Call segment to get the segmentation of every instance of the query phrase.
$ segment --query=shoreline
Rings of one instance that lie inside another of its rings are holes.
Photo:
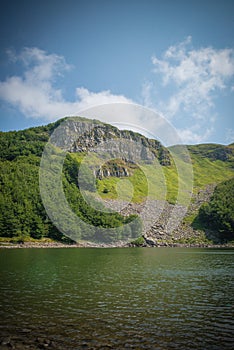
[[[115,243],[110,244],[100,243],[86,242],[70,244],[66,244],[59,242],[36,242],[14,243],[2,242],[0,245],[0,249],[28,249],[35,248],[33,249],[40,248],[44,249],[47,248],[51,249],[68,248],[234,248],[234,244],[229,244],[227,243],[221,244],[195,243],[191,244],[187,243],[166,243],[160,244],[153,246],[147,245],[137,246],[131,243],[121,242],[114,244]]]

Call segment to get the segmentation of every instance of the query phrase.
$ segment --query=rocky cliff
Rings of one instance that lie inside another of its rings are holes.
[[[127,130],[121,130],[109,124],[102,123],[96,120],[89,120],[82,118],[69,118],[56,129],[51,138],[54,145],[72,153],[81,152],[98,152],[107,151],[110,157],[122,159],[126,163],[130,164],[137,160],[143,160],[150,163],[156,157],[162,166],[167,166],[171,164],[170,152],[158,141],[153,139],[149,139],[135,132]],[[106,176],[110,176],[116,174],[128,176],[127,164],[125,168],[113,169],[101,169],[97,175]]]

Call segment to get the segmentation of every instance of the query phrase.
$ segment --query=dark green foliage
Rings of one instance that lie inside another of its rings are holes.
[[[0,154],[0,158],[6,160],[13,160],[18,157],[23,156],[35,155],[39,157],[41,156],[46,142],[47,142],[54,129],[58,127],[66,118],[63,118],[54,123],[51,123],[45,126],[40,126],[18,131],[2,132],[0,130],[0,148],[1,152]]]
[[[31,237],[37,239],[44,237],[61,240],[64,236],[56,229],[47,216],[41,200],[39,189],[39,170],[40,158],[31,155],[27,157],[19,157],[13,161],[0,161],[0,236],[12,238],[15,237],[21,240],[26,240]]]
[[[68,179],[71,175],[70,173],[67,179],[66,175],[63,180],[65,194],[69,204],[72,209],[80,218],[83,222],[89,224],[93,227],[95,227],[98,229],[94,229],[92,233],[87,231],[87,226],[82,232],[80,238],[83,239],[91,239],[95,241],[106,241],[106,242],[118,239],[131,238],[138,236],[141,231],[141,223],[136,215],[132,215],[125,217],[116,212],[104,212],[102,203],[98,203],[91,197],[89,198],[91,205],[87,203],[81,194],[78,187],[74,183],[69,183]],[[109,232],[107,237],[102,231],[101,228],[114,228],[117,230],[113,230],[113,235]],[[90,234],[92,235],[90,238]]]
[[[86,190],[91,192],[95,192],[96,188],[96,179],[92,173],[91,169],[87,166],[84,164],[83,163],[81,168],[79,168],[79,181],[78,186],[84,190]],[[76,176],[78,177],[78,171]]]
[[[34,128],[16,132],[14,131],[6,133],[2,132],[0,134],[0,140],[1,158],[7,160],[13,160],[20,156],[28,156],[32,154],[37,156],[41,156],[44,148],[45,142],[49,139],[48,129],[41,127],[37,128]]]
[[[145,245],[146,244],[145,240],[143,236],[138,237],[136,240],[135,240],[131,242],[134,246],[140,247]]]
[[[78,177],[79,166],[78,162],[74,161],[70,155],[68,153],[64,161],[64,169],[63,167],[64,173],[68,181],[73,184],[78,185],[78,181],[77,183]]]
[[[234,200],[233,202],[234,194],[234,177],[233,179],[223,182],[216,187],[214,193],[209,202],[202,205],[199,212],[199,220],[207,227],[211,229],[215,230],[219,232],[222,239],[234,239]]]
[[[0,132],[0,150],[1,154],[0,163],[0,237],[7,237],[13,241],[20,242],[31,238],[38,239],[46,237],[67,242],[71,242],[71,240],[63,235],[49,219],[42,203],[39,187],[39,176],[40,158],[51,133],[54,129],[61,121],[46,126],[38,127],[16,132]],[[71,208],[76,215],[85,223],[97,229],[91,231],[86,227],[75,228],[76,232],[80,232],[80,238],[98,241],[109,241],[126,238],[133,238],[140,233],[141,226],[137,217],[134,215],[125,218],[119,214],[113,212],[109,213],[103,212],[101,204],[94,203],[93,207],[87,204],[79,190],[78,178],[79,164],[77,160],[68,153],[64,161],[63,174],[63,182],[64,192]],[[82,168],[84,173],[82,187],[83,190],[94,191],[95,185],[88,168]],[[61,219],[64,223],[64,232],[74,231],[74,227],[68,227],[74,224],[72,220],[68,220],[65,214],[61,211]],[[113,234],[106,236],[103,232],[103,228],[114,228]],[[51,199],[52,205],[59,205],[56,197]],[[51,172],[56,171],[51,163]],[[52,150],[55,155],[57,150]]]

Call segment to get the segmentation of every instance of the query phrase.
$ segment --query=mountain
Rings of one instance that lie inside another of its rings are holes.
[[[73,239],[72,235],[65,236],[50,219],[42,202],[39,185],[39,170],[45,147],[50,137],[52,160],[48,167],[48,180],[56,170],[54,159],[64,153],[62,179],[63,191],[68,202],[73,211],[85,224],[78,227],[73,219],[68,218],[69,214],[61,212],[60,218],[66,227],[61,231],[66,233],[70,229],[76,231],[75,240],[104,241],[108,243],[117,238],[113,236],[106,236],[101,228],[109,229],[114,227],[120,239],[134,240],[143,233],[144,241],[151,245],[182,243],[194,243],[215,241],[219,242],[219,232],[215,227],[213,236],[208,234],[205,226],[199,218],[198,212],[203,203],[209,201],[216,184],[233,177],[234,144],[227,146],[210,144],[182,147],[176,146],[164,148],[159,141],[150,139],[128,130],[121,130],[111,125],[97,121],[79,117],[81,118],[63,118],[55,123],[19,131],[0,132],[0,147],[1,151],[0,166],[1,170],[0,181],[1,190],[0,195],[0,236],[2,241],[7,240],[14,242],[51,239],[70,243]],[[192,200],[187,213],[180,225],[172,232],[168,232],[168,220],[177,212],[183,212],[188,192],[186,176],[190,158],[193,172],[193,187]],[[150,221],[162,204],[164,207],[158,220],[152,224]],[[54,197],[53,208],[59,207],[60,200]],[[79,170],[84,173],[82,179],[78,182],[77,175]],[[178,174],[178,168],[183,169],[180,180]],[[95,227],[95,234],[92,229],[86,227]],[[208,232],[213,231],[210,226]]]

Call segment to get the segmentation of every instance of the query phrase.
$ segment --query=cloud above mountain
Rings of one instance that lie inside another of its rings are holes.
[[[187,127],[181,129],[181,136],[186,142],[193,141],[200,142],[208,137],[212,131],[214,122],[216,117],[215,106],[217,98],[221,93],[230,93],[234,90],[232,88],[234,73],[234,50],[229,48],[221,49],[216,49],[209,47],[194,49],[192,45],[192,39],[189,35],[186,40],[176,45],[169,47],[163,54],[161,59],[154,55],[152,61],[157,81],[149,82],[151,97],[153,101],[153,94],[155,89],[158,93],[158,107],[170,120],[174,121],[182,118],[186,120]],[[149,91],[146,99],[150,100]],[[159,94],[159,89],[163,90],[163,93]],[[163,99],[159,99],[163,94]]]
[[[62,86],[63,78],[77,68],[67,63],[63,56],[47,52],[36,47],[25,48],[17,54],[12,50],[8,50],[8,61],[17,67],[13,74],[0,81],[0,99],[4,102],[16,109],[29,118],[36,118],[51,122],[61,117],[77,115],[88,109],[105,104],[120,103],[141,103],[166,119],[175,126],[181,139],[185,143],[198,143],[205,142],[214,131],[216,120],[221,118],[216,108],[218,97],[234,93],[234,50],[230,48],[216,49],[209,47],[193,48],[192,39],[189,35],[185,40],[166,49],[161,56],[157,55],[152,56],[151,61],[153,69],[148,80],[142,83],[142,94],[136,98],[132,98],[119,94],[114,94],[110,90],[90,91],[87,87],[76,86],[68,98],[67,89],[72,89],[67,86]],[[131,107],[128,116],[124,115],[115,116],[115,120],[108,120],[107,115],[102,119],[107,122],[127,122],[131,129],[131,124],[143,128],[147,127],[151,134],[157,133],[157,127],[154,119],[150,119],[141,114],[131,114]],[[229,126],[226,138],[230,140],[230,135],[233,135],[233,130]]]
[[[92,92],[83,87],[77,87],[75,93],[75,100],[69,101],[64,98],[62,90],[56,87],[56,79],[62,76],[63,74],[72,69],[71,65],[67,64],[63,56],[48,53],[38,48],[24,48],[18,56],[11,51],[8,51],[9,59],[23,66],[23,74],[9,77],[4,81],[0,82],[0,98],[14,106],[20,110],[25,115],[32,118],[43,118],[46,120],[53,120],[66,115],[76,115],[81,111],[96,105],[121,102],[131,102],[131,100],[121,95],[115,95],[108,91]]]

